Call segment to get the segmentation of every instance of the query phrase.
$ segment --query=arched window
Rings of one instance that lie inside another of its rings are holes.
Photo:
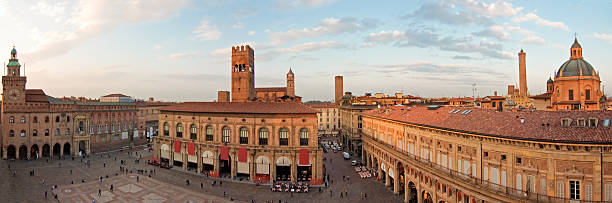
[[[20,136],[23,137],[27,136],[26,135],[25,130],[21,130]]]
[[[122,128],[122,127],[121,123],[117,123],[117,132],[121,132]]]
[[[49,136],[49,129],[46,129],[45,132],[45,136]]]
[[[304,128],[301,128],[299,133],[300,139],[300,146],[308,146],[308,135],[309,137],[308,132],[309,134],[308,129]]]
[[[164,136],[169,136],[169,125],[166,121],[163,126]]]
[[[20,122],[23,123],[25,123],[25,117],[21,117],[21,118]]]
[[[180,123],[178,123],[176,127],[176,137],[181,138],[182,138],[182,124]]]
[[[268,144],[268,130],[265,128],[260,128],[259,131],[259,145],[264,146]]]
[[[248,144],[249,133],[248,128],[244,127],[241,127],[240,130],[240,144]]]
[[[190,139],[195,140],[197,140],[197,128],[195,124],[192,124],[190,127]]]
[[[84,122],[82,121],[79,122],[78,130],[79,132],[83,132],[84,130]]]
[[[226,126],[225,125],[222,129],[222,142],[225,143],[229,143],[230,141],[230,128]]]
[[[60,130],[58,129],[56,129],[55,134],[57,136],[61,135],[60,134]]]
[[[99,122],[98,125],[98,132],[97,130],[98,134],[101,134],[102,130],[102,126]]]
[[[66,122],[70,122],[70,116],[67,116],[66,118]]]
[[[37,131],[35,128],[32,132],[33,137],[34,136],[37,136]]]
[[[105,133],[108,133],[109,131],[109,127],[107,122],[105,125]]]
[[[12,115],[9,119],[9,123],[14,123],[14,118]]]
[[[49,121],[49,116],[46,116],[45,119],[45,123],[48,123]]]
[[[10,137],[14,137],[14,131],[12,130],[10,130],[9,135]]]
[[[214,130],[212,125],[208,125],[207,127],[206,125],[206,141],[213,141],[214,137]]]
[[[57,115],[55,120],[57,120],[54,122],[60,122],[60,117],[58,116]]]
[[[34,116],[33,119],[33,123],[38,123],[38,121],[37,116]]]
[[[89,128],[89,132],[90,134],[94,134],[94,130],[95,128],[93,124],[90,124]]]
[[[111,123],[111,132],[114,132],[115,130],[115,124],[113,123]]]
[[[70,135],[70,130],[68,127],[65,132],[66,135]]]
[[[288,144],[289,131],[285,128],[281,128],[279,131],[279,145],[283,146],[287,146]]]

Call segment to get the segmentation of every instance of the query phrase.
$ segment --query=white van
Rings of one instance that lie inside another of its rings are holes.
[[[345,160],[351,159],[350,158],[350,154],[347,152],[343,152],[343,156]]]

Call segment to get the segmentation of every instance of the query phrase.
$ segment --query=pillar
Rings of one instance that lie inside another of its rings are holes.
[[[363,147],[362,145],[361,156],[361,163],[365,163],[366,161],[366,153],[364,148]]]
[[[238,163],[237,157],[237,153],[235,148],[232,153],[230,153],[230,157],[233,153],[234,155],[231,160],[230,162],[231,170],[231,178],[238,176],[237,175],[237,161]]]
[[[381,180],[384,178],[386,177],[380,177],[380,174],[382,174],[381,164],[380,163],[380,159],[377,159],[377,173],[379,177],[380,181]]]
[[[399,174],[394,174],[395,176],[395,178],[393,178],[394,182],[393,189],[393,194],[397,195],[398,193],[399,195],[399,184],[400,186],[399,182],[400,182],[399,178]],[[397,168],[393,169],[394,171],[394,173],[397,173]]]
[[[420,187],[419,185],[416,185],[417,191],[417,202],[419,203],[423,202],[422,190],[421,192]]]
[[[387,187],[391,186],[389,173],[387,172],[389,171],[388,168],[386,173],[385,171],[385,186]]]
[[[182,169],[185,170],[187,169],[188,160],[187,143],[182,143],[181,146],[182,150],[181,148],[181,156],[183,164],[182,165]]]
[[[174,158],[174,144],[171,140],[170,144],[169,161],[169,166],[173,166]]]
[[[254,152],[250,152],[250,162],[248,162],[249,165],[249,179],[252,183],[254,181],[255,175],[255,154]],[[246,160],[248,161],[248,159]]]
[[[409,199],[411,195],[411,189],[410,191],[408,187],[409,183],[409,180],[408,182],[409,173],[407,169],[406,171],[406,166],[404,166],[404,178],[405,176],[404,183],[404,202],[407,203],[408,203],[410,199]]]
[[[201,145],[197,144],[199,145],[196,145],[196,154],[195,154],[197,158],[197,169],[196,173],[201,173],[203,167],[202,158],[202,154],[203,154]]]
[[[293,160],[291,166],[291,182],[294,183],[296,182],[297,176],[297,164],[298,162],[297,157],[297,153],[294,153],[293,156]]]
[[[219,162],[220,156],[220,149],[221,148],[217,147],[215,155],[216,155],[213,162],[213,168],[215,177],[219,177],[220,169],[220,160]]]

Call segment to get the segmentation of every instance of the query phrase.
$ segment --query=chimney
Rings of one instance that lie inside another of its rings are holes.
[[[228,91],[218,91],[218,97],[217,101],[220,102],[230,102],[230,92]]]
[[[494,91],[494,96],[498,96],[497,91]]]
[[[521,49],[522,50],[518,53],[519,59],[519,68],[520,92],[519,90],[520,95],[526,96],[528,94],[527,91],[528,91],[526,77],[526,53]]]

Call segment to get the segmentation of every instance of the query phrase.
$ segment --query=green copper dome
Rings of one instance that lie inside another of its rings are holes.
[[[586,61],[582,59],[571,59],[567,61],[559,68],[559,69],[556,74],[556,77],[581,76],[595,76],[598,74],[597,73],[593,67]]]
[[[19,62],[17,61],[11,61],[6,65],[10,67],[11,66],[20,66]]]
[[[13,49],[11,51],[12,55],[13,54],[17,52],[14,46]]]

